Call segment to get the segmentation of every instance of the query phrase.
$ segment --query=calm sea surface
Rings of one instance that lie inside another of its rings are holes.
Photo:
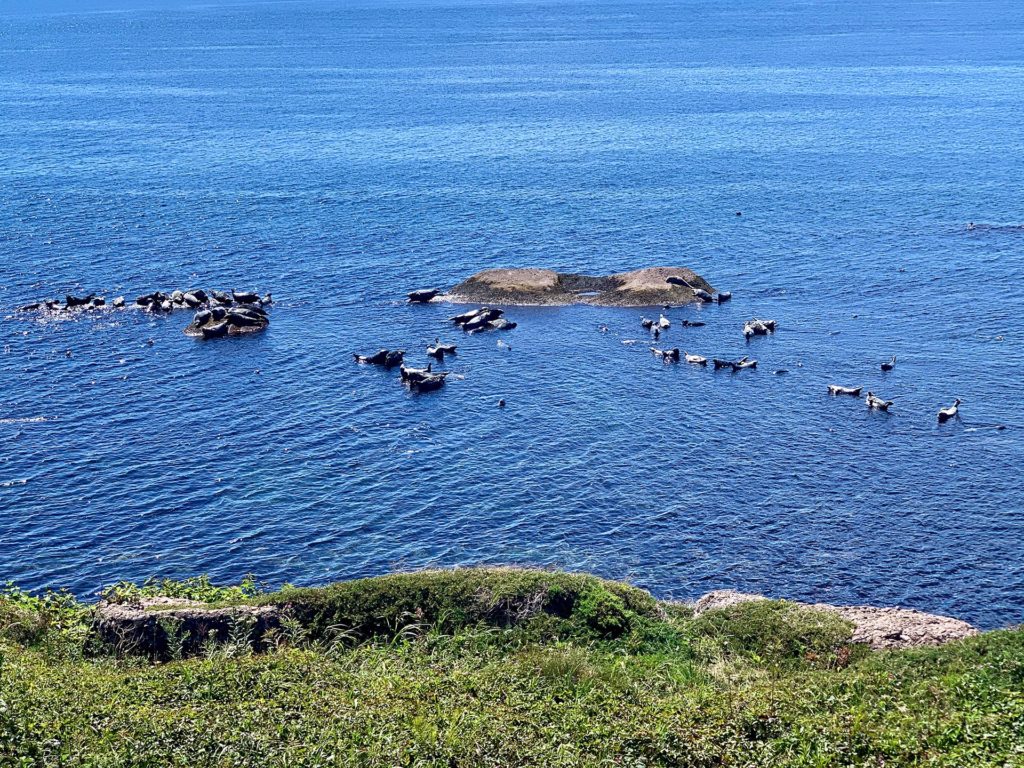
[[[206,573],[225,581],[251,572],[270,582],[316,583],[424,566],[513,562],[590,570],[681,599],[726,586],[801,599],[898,604],[954,614],[990,628],[1024,620],[1024,3],[890,0],[609,2],[74,2],[3,0],[0,4],[0,577],[32,588],[67,587],[86,597],[113,580]],[[600,274],[654,264],[689,265],[735,299],[720,307],[675,309],[665,343],[705,355],[757,357],[759,369],[734,375],[654,360],[634,309],[510,308],[517,331],[465,337],[445,323],[452,306],[407,307],[405,290],[453,283],[482,267],[529,265]],[[13,309],[35,298],[94,291],[110,297],[192,286],[272,290],[277,301],[265,335],[204,344],[181,334],[188,315],[154,318],[133,311],[43,323]],[[392,373],[353,364],[351,352],[405,346],[414,365],[437,335],[460,344],[449,386],[436,394],[411,396]],[[861,385],[895,401],[891,414],[869,413],[861,400],[828,397],[826,384]],[[750,316],[777,318],[780,332],[745,344],[739,329]],[[962,397],[961,420],[938,427],[936,410]],[[894,353],[897,370],[883,375],[878,364]]]

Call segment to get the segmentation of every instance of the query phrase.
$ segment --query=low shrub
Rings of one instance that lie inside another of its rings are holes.
[[[740,656],[755,662],[776,666],[781,665],[808,664],[815,666],[845,666],[850,660],[853,625],[834,613],[782,601],[763,600],[749,602],[707,612],[689,624],[688,632],[706,655]]]
[[[449,633],[478,624],[500,627],[527,627],[535,630],[539,636],[576,636],[586,639],[614,639],[661,615],[658,602],[644,590],[586,575],[508,568],[471,568],[401,574],[356,580],[318,588],[288,588],[262,597],[258,602],[284,606],[315,638],[342,635],[357,640],[419,634],[429,629]]]
[[[140,585],[122,581],[107,587],[101,594],[102,599],[112,603],[130,603],[153,597],[166,597],[184,599],[210,604],[228,604],[248,601],[265,592],[252,575],[246,576],[239,584],[222,586],[213,584],[206,574],[181,580],[165,578],[159,579],[152,578]]]
[[[5,640],[24,646],[46,645],[51,651],[58,651],[63,654],[80,654],[87,642],[92,613],[90,607],[78,602],[71,593],[60,591],[48,591],[40,595],[34,595],[9,583],[0,587],[0,640]]]

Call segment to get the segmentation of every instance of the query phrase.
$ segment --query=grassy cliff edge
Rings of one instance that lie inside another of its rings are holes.
[[[854,624],[831,612],[781,601],[746,602],[694,615],[691,607],[658,601],[640,589],[586,575],[512,569],[464,569],[383,576],[312,589],[290,588],[263,594],[251,584],[219,588],[202,579],[137,586],[122,584],[108,591],[106,605],[144,608],[143,636],[104,633],[96,608],[59,593],[35,597],[11,587],[0,592],[0,766],[328,765],[409,766],[776,765],[1024,765],[1024,630],[994,631],[936,648],[878,652],[854,641]],[[228,623],[208,625],[211,608]],[[205,618],[190,626],[187,610]]]

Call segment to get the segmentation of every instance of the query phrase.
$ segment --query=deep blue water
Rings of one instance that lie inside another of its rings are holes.
[[[63,2],[4,2],[0,19],[0,579],[91,594],[113,580],[207,572],[224,581],[251,572],[270,582],[316,583],[407,568],[472,563],[538,564],[589,570],[683,599],[723,585],[801,599],[900,604],[957,615],[988,627],[1024,621],[1024,416],[1021,309],[1024,292],[1024,5],[1014,1],[549,2]],[[445,324],[452,306],[406,307],[403,292],[427,285],[449,286],[481,267],[531,265],[598,274],[654,264],[687,264],[736,298],[729,305],[670,311],[672,319],[701,317],[705,328],[670,330],[664,343],[707,355],[756,356],[759,369],[734,375],[659,363],[649,354],[637,309],[512,308],[518,330],[465,338]],[[43,323],[12,311],[20,303],[69,291],[133,295],[192,286],[272,289],[278,302],[267,334],[205,345],[181,334],[188,317],[154,318],[131,312]],[[400,346],[416,351],[438,334],[461,345],[449,386],[434,395],[412,396],[388,373],[352,364],[351,351]],[[891,414],[869,413],[860,400],[829,398],[827,383],[862,385],[896,401]],[[779,333],[744,344],[739,328],[752,315],[778,319]],[[962,397],[962,420],[937,427],[935,412]],[[877,366],[892,353],[900,359],[890,375]]]

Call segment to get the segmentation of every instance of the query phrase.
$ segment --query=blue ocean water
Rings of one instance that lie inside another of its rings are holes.
[[[1024,621],[1024,363],[1020,314],[1024,293],[1024,5],[1010,0],[923,2],[868,0],[497,2],[482,0],[231,2],[4,0],[0,19],[0,576],[31,588],[68,587],[87,597],[112,580],[208,573],[223,581],[251,572],[271,583],[314,583],[423,566],[510,562],[590,570],[681,599],[726,586],[800,599],[899,604],[956,615],[989,627]],[[462,336],[446,322],[453,306],[406,306],[405,290],[452,284],[483,267],[531,265],[597,274],[659,264],[689,265],[735,299],[718,307],[676,309],[663,344],[710,356],[756,356],[759,369],[734,375],[654,360],[636,309],[509,308],[519,327],[508,334]],[[188,316],[153,317],[130,311],[43,322],[12,310],[30,300],[72,292],[134,295],[188,286],[272,290],[277,301],[266,334],[205,344],[182,335]],[[460,344],[444,391],[415,397],[389,373],[353,364],[351,352],[405,346],[415,364],[435,335]],[[862,385],[896,402],[888,416],[826,393],[827,383]],[[750,316],[777,318],[780,332],[745,344],[739,329]],[[961,420],[937,426],[936,410],[962,397]],[[679,328],[682,318],[705,320],[704,328]],[[894,353],[896,371],[878,369]]]

